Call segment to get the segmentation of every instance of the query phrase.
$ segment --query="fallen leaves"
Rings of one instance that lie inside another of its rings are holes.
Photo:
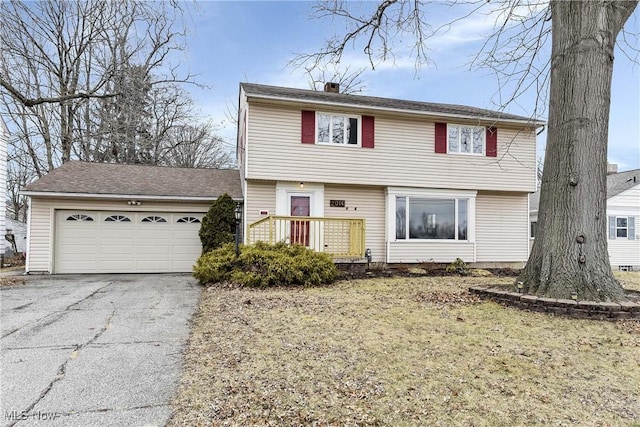
[[[633,392],[640,380],[640,366],[637,361],[640,328],[636,322],[605,323],[559,318],[516,310],[480,300],[465,290],[472,284],[509,284],[513,278],[463,278],[403,277],[343,281],[323,288],[261,290],[221,286],[203,293],[185,356],[183,376],[170,425],[476,425],[624,425],[640,418],[640,401]]]

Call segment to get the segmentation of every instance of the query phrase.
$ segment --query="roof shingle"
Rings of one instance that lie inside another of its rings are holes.
[[[25,192],[61,193],[103,195],[152,196],[184,198],[207,198],[214,200],[224,193],[238,199],[242,198],[240,175],[238,169],[209,169],[164,167],[144,165],[115,164],[72,161],[63,165],[25,187]]]
[[[532,125],[541,126],[544,122],[536,119],[497,111],[461,105],[414,101],[348,94],[335,93],[264,85],[248,83],[240,83],[248,97],[260,97],[277,98],[305,102],[316,102],[379,108],[393,110],[399,110],[444,116],[448,115],[459,116],[488,120],[498,120],[525,122]]]
[[[607,175],[607,199],[611,198],[635,186],[640,184],[640,169],[634,169],[636,170],[631,170]],[[538,191],[529,195],[529,207],[530,211],[537,211],[539,207],[540,191]]]

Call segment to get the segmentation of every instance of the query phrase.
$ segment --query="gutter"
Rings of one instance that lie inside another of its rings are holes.
[[[168,201],[185,201],[208,202],[216,201],[217,197],[181,196],[151,195],[114,194],[80,193],[53,192],[39,191],[22,191],[21,194],[31,197],[73,198],[90,199],[130,199]],[[231,197],[235,201],[243,201],[243,197]]]

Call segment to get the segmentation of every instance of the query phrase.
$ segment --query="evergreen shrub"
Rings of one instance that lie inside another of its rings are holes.
[[[326,254],[319,253],[300,245],[288,245],[281,243],[270,245],[259,241],[255,246],[242,247],[240,256],[236,258],[234,244],[226,244],[219,248],[204,254],[198,259],[193,269],[193,275],[202,284],[211,283],[226,282],[253,287],[291,286],[316,286],[330,283],[336,278],[338,271],[330,256]]]
[[[236,228],[235,217],[234,211],[236,207],[236,202],[226,193],[213,202],[207,213],[203,218],[199,232],[199,236],[202,244],[202,255],[220,247],[226,243],[234,241]]]

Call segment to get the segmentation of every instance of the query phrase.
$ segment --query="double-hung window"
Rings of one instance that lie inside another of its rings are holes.
[[[624,238],[628,237],[628,218],[624,217],[616,217],[616,237],[619,238]]]
[[[447,129],[447,152],[452,153],[484,155],[485,151],[486,137],[486,128],[478,126],[460,125],[448,124]]]
[[[635,225],[636,221],[636,217],[632,216],[627,217],[625,216],[609,216],[609,239],[622,239],[635,240],[636,238]]]
[[[466,241],[468,237],[468,217],[469,201],[465,198],[429,198],[402,196],[396,196],[396,240],[417,239],[441,239]]]
[[[359,117],[346,115],[323,113],[317,113],[317,142],[320,144],[336,144],[354,146],[360,145],[359,134]]]

